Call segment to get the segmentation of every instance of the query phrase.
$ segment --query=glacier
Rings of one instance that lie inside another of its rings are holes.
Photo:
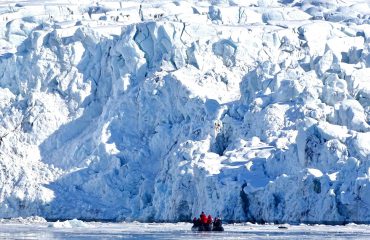
[[[370,6],[367,0],[296,0],[128,1],[34,1],[17,2],[0,0],[0,218],[39,216],[49,219],[71,219],[123,221],[188,221],[202,210],[232,222],[342,223],[370,221]]]

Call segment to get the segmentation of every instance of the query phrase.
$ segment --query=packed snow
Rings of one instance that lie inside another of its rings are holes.
[[[74,219],[123,221],[187,221],[203,210],[226,221],[310,223],[325,223],[370,222],[370,4],[368,0],[251,0],[107,1],[24,1],[0,0],[0,218],[41,216],[47,219]],[[51,223],[51,228],[85,226],[81,221]]]

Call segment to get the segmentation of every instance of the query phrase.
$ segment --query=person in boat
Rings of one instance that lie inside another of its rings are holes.
[[[195,217],[194,216],[193,223],[193,227],[200,227],[201,225],[201,221],[198,217],[198,219]]]
[[[206,229],[207,224],[208,220],[208,219],[204,212],[202,211],[199,218],[194,217],[193,222],[193,224],[192,229],[194,230],[201,231],[205,231]]]
[[[213,222],[212,217],[211,215],[208,215],[206,223],[204,224],[203,225],[205,231],[212,231]]]
[[[202,224],[205,225],[203,224],[207,224],[208,219],[204,212],[202,211],[200,215],[200,219]]]
[[[208,215],[207,222],[207,224],[212,224],[213,220],[211,215]]]

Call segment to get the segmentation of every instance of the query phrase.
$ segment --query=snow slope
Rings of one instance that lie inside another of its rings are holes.
[[[186,221],[203,210],[231,221],[284,222],[370,222],[370,46],[370,6],[367,0],[315,0],[299,1],[295,0],[141,1],[39,1],[17,2],[0,0],[0,218],[38,215],[50,219],[73,218],[90,219],[160,221]]]

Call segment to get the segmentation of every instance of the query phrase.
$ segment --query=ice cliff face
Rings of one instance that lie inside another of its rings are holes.
[[[370,221],[370,46],[370,7],[368,1],[342,1],[340,6],[332,1],[209,1],[113,2],[67,4],[50,2],[17,4],[7,1],[0,3],[0,206],[0,217],[39,215],[48,218],[70,218],[155,221],[186,221],[203,210],[233,221],[333,222]]]

